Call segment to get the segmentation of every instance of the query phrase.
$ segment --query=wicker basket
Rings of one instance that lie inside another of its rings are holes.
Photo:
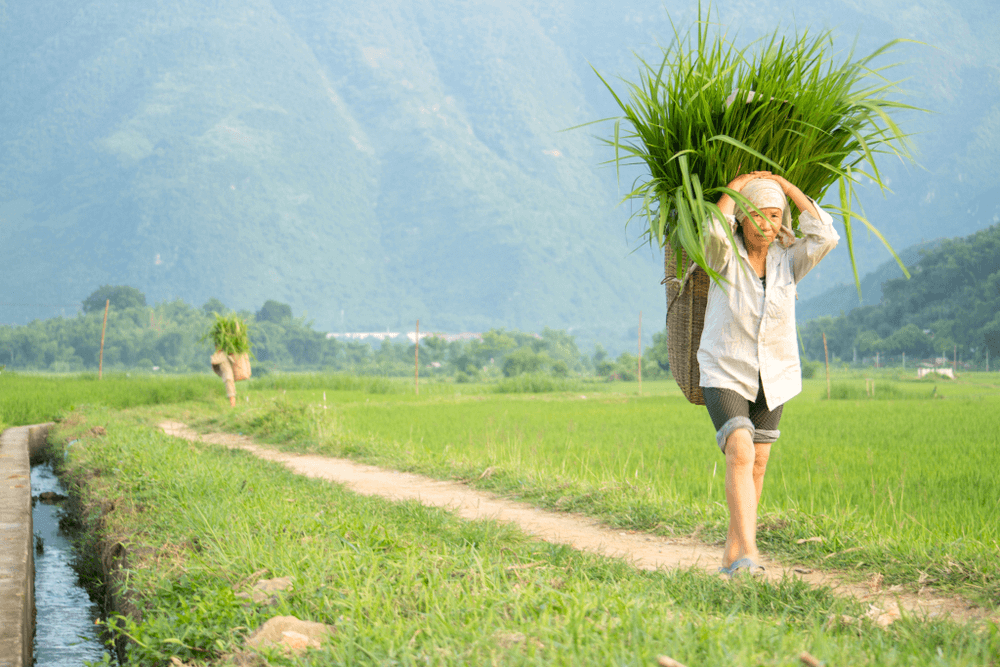
[[[688,400],[695,405],[705,405],[700,383],[700,370],[697,357],[704,322],[710,279],[708,275],[682,255],[683,279],[676,279],[676,256],[669,242],[664,250],[667,312],[666,322],[668,331],[668,352],[670,369],[674,379]]]
[[[233,368],[234,381],[243,381],[251,378],[251,370],[249,354],[247,353],[236,355],[228,355]]]

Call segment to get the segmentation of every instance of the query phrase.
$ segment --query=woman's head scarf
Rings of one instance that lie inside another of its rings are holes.
[[[794,237],[791,225],[791,214],[787,199],[780,185],[774,180],[759,178],[750,181],[743,187],[740,193],[759,209],[770,208],[778,208],[782,210],[782,229],[777,237],[787,246]],[[741,210],[741,204],[737,203],[735,211],[736,218],[741,222],[748,218],[748,214]]]

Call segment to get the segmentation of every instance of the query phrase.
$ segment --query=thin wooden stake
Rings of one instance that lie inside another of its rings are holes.
[[[415,394],[419,396],[419,318],[416,322],[415,349]]]
[[[105,339],[106,326],[110,300],[107,298],[102,328],[99,361],[99,379],[102,379],[103,363],[103,351]]]
[[[640,311],[639,316],[638,341],[638,374],[639,394],[642,395],[642,321],[642,311]]]
[[[955,343],[953,355],[954,353],[953,362],[953,374],[958,372],[957,371],[957,343],[956,345]]]
[[[824,331],[822,335],[823,339],[825,356],[826,360],[826,372],[828,395],[828,400],[832,399],[831,398],[831,387],[830,382],[829,359],[827,343],[825,332]]]

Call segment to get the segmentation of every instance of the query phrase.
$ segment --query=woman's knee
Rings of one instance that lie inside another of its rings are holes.
[[[726,440],[725,454],[728,465],[749,466],[755,462],[755,449],[751,433],[745,429],[741,428],[733,431]]]
[[[757,475],[764,475],[769,458],[771,447],[771,443],[754,443],[754,473]]]

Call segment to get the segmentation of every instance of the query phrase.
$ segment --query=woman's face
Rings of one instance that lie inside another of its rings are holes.
[[[751,244],[755,246],[762,245],[770,245],[775,239],[782,225],[782,217],[783,211],[779,208],[770,207],[761,209],[764,215],[763,217],[755,211],[750,211],[750,218],[745,219],[741,222],[744,238]]]

